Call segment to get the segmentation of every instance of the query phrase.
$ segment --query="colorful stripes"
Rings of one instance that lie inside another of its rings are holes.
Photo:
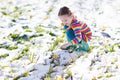
[[[87,26],[87,24],[85,23],[83,23],[82,27],[84,30]]]
[[[72,44],[78,44],[78,40],[75,38],[72,40]]]
[[[81,33],[81,32],[80,28],[79,30],[75,30],[74,33],[77,34]]]
[[[77,20],[73,23],[72,28],[76,37],[74,37],[76,38],[71,41],[75,44],[76,44],[80,41],[81,41],[82,38],[85,42],[88,42],[90,39],[91,41],[92,33],[90,29],[87,25],[88,24],[81,22],[83,21],[79,21],[79,23]],[[77,35],[80,34],[79,36]]]
[[[73,45],[78,44],[79,44],[79,41],[80,43],[82,39],[83,40],[86,42],[90,41],[92,36],[92,33],[90,29],[87,25],[88,24],[84,23],[81,21],[78,22],[78,20],[74,20],[73,24],[72,22],[72,27],[71,27],[73,31],[73,33],[70,32],[69,37],[73,37],[71,40],[72,44],[75,44]],[[65,29],[69,28],[67,27],[69,26],[66,27],[65,25]],[[72,34],[74,34],[74,38],[73,35]]]
[[[78,22],[77,24],[73,24],[72,27],[73,28],[80,26],[80,24]]]
[[[77,21],[77,23],[72,25],[72,28],[76,37],[72,40],[73,45],[74,44],[78,44],[82,39],[81,30],[80,26],[80,22]]]
[[[88,42],[88,37],[84,34],[82,34],[82,39],[86,42]]]
[[[81,41],[81,37],[79,36],[75,37],[72,41],[72,44],[77,44]]]
[[[85,22],[81,29],[81,33],[83,33],[83,38],[85,42],[86,40],[86,42],[90,40],[91,40],[92,34],[92,33],[90,29],[86,24]]]

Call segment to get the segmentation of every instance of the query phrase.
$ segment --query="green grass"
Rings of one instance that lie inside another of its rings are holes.
[[[18,80],[22,77],[25,77],[29,75],[29,72],[25,71],[27,72],[25,72],[22,74],[17,76],[12,80]]]
[[[1,69],[4,69],[10,67],[8,66],[0,66]]]
[[[57,37],[54,42],[54,43],[50,45],[49,51],[53,51],[57,49],[60,42],[61,44],[63,42],[63,38],[61,37]]]
[[[45,80],[51,80],[51,78],[50,74],[48,74],[45,76]]]
[[[51,51],[53,51],[57,48],[59,41],[56,39],[53,44],[52,43],[49,49]]]
[[[107,78],[108,78],[115,76],[111,74],[107,74],[106,77]]]
[[[32,30],[28,29],[26,29],[25,32],[32,32]]]
[[[56,34],[50,31],[49,34],[49,35],[54,36],[56,36]]]
[[[27,53],[27,55],[31,63],[35,62],[34,58],[34,54],[32,53]]]
[[[54,6],[51,6],[48,11],[47,14],[48,16],[53,10]]]
[[[14,45],[16,46],[10,46],[9,45],[8,50],[13,50],[18,49],[18,46]]]
[[[22,56],[23,58],[23,54],[19,54],[18,56],[11,59],[10,62],[12,62],[21,58]]]
[[[104,76],[100,75],[99,74],[98,79],[100,79]]]
[[[44,32],[44,29],[41,28],[46,26],[44,26],[40,24],[41,25],[36,26],[35,29],[37,33],[41,33]]]
[[[9,50],[13,50],[18,49],[18,46],[16,45],[4,45],[0,44],[0,48],[3,48]]]
[[[68,75],[64,78],[67,79],[72,76],[72,72],[69,70],[65,73]]]
[[[0,55],[0,59],[3,58],[5,58],[9,56],[9,54],[2,54],[4,55]]]
[[[15,39],[19,37],[19,34],[10,34],[11,38]]]

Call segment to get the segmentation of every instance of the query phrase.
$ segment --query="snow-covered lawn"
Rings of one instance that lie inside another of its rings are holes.
[[[120,1],[118,0],[28,0],[30,1],[24,0],[0,0],[0,80],[51,80],[49,79],[56,80],[119,80],[120,78],[120,36]],[[78,52],[68,53],[68,51],[62,50],[59,49],[60,45],[64,43],[65,35],[63,34],[63,30],[60,24],[61,23],[57,15],[59,8],[63,6],[68,6],[73,12],[77,17],[79,19],[85,22],[89,25],[92,30],[93,34],[93,38],[91,42],[89,42],[90,46],[90,52]]]

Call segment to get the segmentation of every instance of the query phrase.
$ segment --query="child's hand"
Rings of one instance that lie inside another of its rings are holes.
[[[65,30],[67,31],[72,28],[70,27],[69,27]]]

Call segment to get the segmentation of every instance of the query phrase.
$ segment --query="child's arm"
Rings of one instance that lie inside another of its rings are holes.
[[[82,26],[81,31],[83,33],[85,33],[87,37],[84,39],[88,39],[85,41],[91,40],[92,35],[92,31],[91,31],[90,27],[88,27],[86,23],[82,23],[81,28]]]
[[[78,24],[74,24],[72,27],[73,30],[75,35],[75,38],[71,40],[72,44],[79,44],[80,41],[81,43],[82,37],[80,25],[78,22]]]

